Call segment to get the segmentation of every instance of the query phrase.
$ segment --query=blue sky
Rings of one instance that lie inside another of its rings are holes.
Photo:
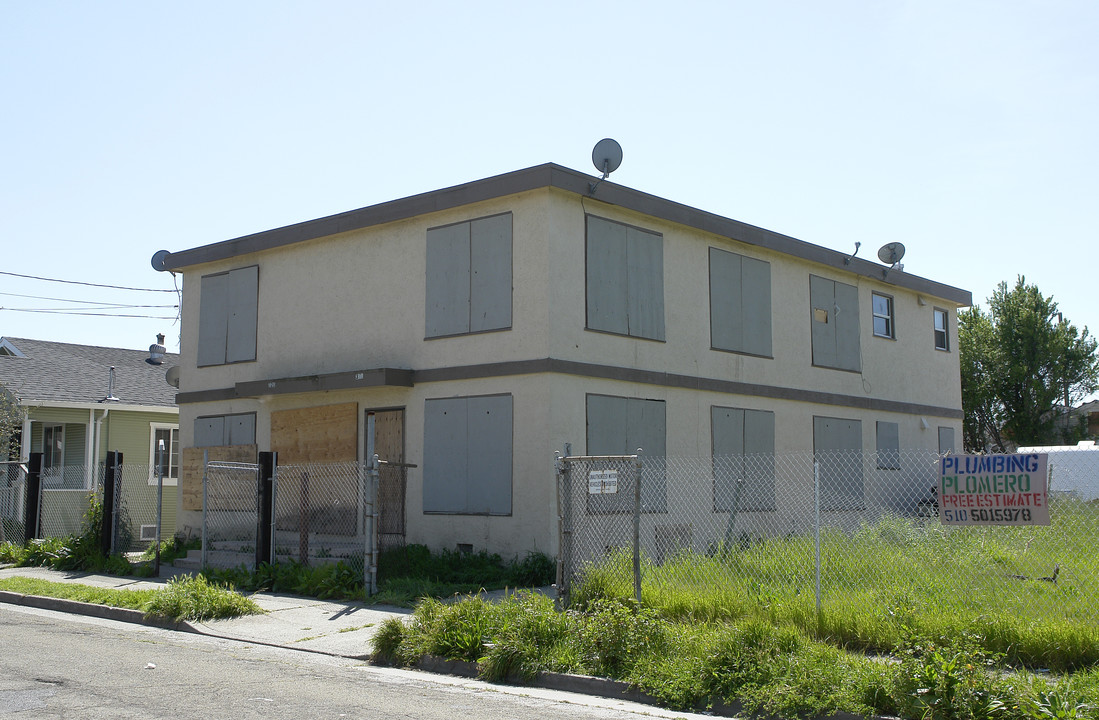
[[[906,245],[905,271],[968,289],[981,305],[999,282],[1022,274],[1056,299],[1070,321],[1099,333],[1099,305],[1092,299],[1099,185],[1099,3],[1087,1],[737,2],[374,3],[360,2],[0,2],[0,241],[3,272],[92,283],[173,290],[172,276],[152,271],[148,259],[160,248],[176,251],[547,162],[591,172],[590,149],[600,137],[616,137],[625,151],[615,182],[821,245],[870,257],[887,241]],[[174,293],[141,293],[0,276],[0,335],[144,349],[162,331],[176,351],[180,326],[169,320],[26,313],[7,308],[72,308],[51,298],[172,306]],[[107,314],[175,315],[172,308],[104,309]]]

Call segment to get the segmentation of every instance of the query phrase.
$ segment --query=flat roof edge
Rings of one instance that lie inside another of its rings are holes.
[[[897,270],[837,251],[607,181],[599,184],[593,195],[589,186],[598,178],[552,163],[528,168],[332,215],[169,254],[165,260],[164,270],[175,270],[285,246],[541,188],[554,188],[588,197],[594,201],[609,204],[730,239],[937,297],[967,308],[972,305],[972,294],[968,291]]]

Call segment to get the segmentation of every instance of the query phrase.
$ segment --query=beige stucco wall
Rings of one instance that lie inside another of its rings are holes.
[[[277,410],[353,401],[358,404],[359,432],[362,439],[365,412],[370,409],[405,408],[405,460],[419,466],[408,471],[407,509],[407,541],[436,548],[465,543],[510,555],[533,549],[557,553],[557,502],[552,454],[569,442],[577,455],[586,452],[586,394],[592,393],[663,400],[666,404],[668,456],[688,465],[711,454],[710,407],[721,406],[774,411],[776,424],[776,453],[779,457],[778,493],[789,498],[776,514],[760,514],[745,520],[773,530],[778,525],[792,531],[806,517],[811,485],[813,418],[819,416],[861,420],[863,447],[870,452],[876,445],[875,422],[881,420],[899,423],[901,449],[936,451],[938,426],[952,427],[960,438],[960,422],[928,418],[928,427],[923,429],[920,416],[867,411],[720,393],[694,391],[554,374],[534,375],[422,384],[410,389],[396,388],[283,396],[261,403],[213,403],[202,406],[203,415],[257,410],[257,442],[261,448],[270,447],[270,413]],[[512,516],[427,515],[423,514],[424,402],[431,398],[496,394],[511,393],[514,409],[512,503]],[[709,498],[712,478],[706,474],[688,480]],[[200,527],[201,519],[197,513],[181,513],[179,524]],[[646,519],[648,525],[690,520],[674,515]],[[669,493],[693,493],[669,479]],[[360,439],[360,458],[365,446]]]
[[[920,307],[917,293],[898,287],[634,213],[588,199],[582,204],[573,196],[556,191],[551,198],[553,209],[548,239],[553,245],[552,258],[575,258],[574,263],[562,260],[554,264],[551,317],[555,357],[722,379],[957,408],[961,407],[955,306],[928,296]],[[585,331],[584,207],[591,214],[663,233],[666,343]],[[708,250],[711,246],[771,263],[773,359],[710,350]],[[862,374],[811,366],[809,279],[810,273],[859,287]],[[894,297],[896,341],[873,337],[870,295],[874,290]],[[932,309],[936,306],[950,311],[950,353],[934,350]]]
[[[547,357],[842,395],[858,401],[869,398],[953,409],[960,408],[956,315],[950,303],[891,285],[675,225],[560,191],[542,189],[185,270],[181,392],[229,388],[238,382],[386,367],[422,370]],[[256,412],[256,441],[261,451],[270,448],[270,412],[344,402],[358,403],[361,457],[364,410],[406,407],[406,460],[421,466],[409,471],[407,503],[408,540],[437,547],[463,543],[511,554],[534,548],[556,553],[557,531],[553,452],[571,441],[574,452],[585,452],[585,394],[594,393],[666,400],[668,454],[699,459],[710,454],[710,406],[715,405],[774,411],[776,423],[776,450],[778,454],[812,453],[814,415],[861,420],[864,449],[874,450],[877,419],[899,423],[901,449],[937,449],[937,427],[952,427],[960,443],[962,421],[925,414],[907,414],[552,374],[419,383],[414,388],[379,388],[182,404],[179,418],[183,447],[192,445],[195,416]],[[509,518],[422,514],[423,412],[426,399],[510,392],[514,401],[513,513]],[[424,340],[426,229],[503,212],[513,212],[513,327],[509,331]],[[666,343],[585,331],[584,212],[663,233]],[[712,246],[771,262],[773,359],[710,350],[707,248]],[[202,275],[258,263],[259,307],[257,361],[197,369],[198,286]],[[862,373],[846,372],[811,366],[809,279],[811,273],[859,287]],[[896,341],[872,335],[871,294],[875,289],[894,297]],[[932,309],[950,309],[950,353],[933,348]],[[179,523],[199,527],[201,518],[181,512]]]

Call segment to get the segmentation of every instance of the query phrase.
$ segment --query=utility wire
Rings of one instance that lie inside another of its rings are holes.
[[[5,296],[47,300],[79,304],[103,306],[107,308],[176,308],[178,305],[146,305],[118,304],[99,301],[84,301],[71,299],[29,295],[13,293],[0,292],[0,296]]]
[[[159,316],[132,314],[122,314],[58,310],[40,309],[8,308],[0,307],[0,311],[24,312],[50,314],[57,314],[81,316],[92,316],[122,318],[139,318],[165,320],[175,320],[177,316]]]
[[[115,310],[138,309],[163,309],[168,308],[175,309],[176,305],[120,305],[105,303],[97,303],[91,308],[84,309],[67,307],[47,308],[13,308],[0,306],[0,310],[8,310],[32,312],[89,312],[95,310]]]
[[[0,271],[0,275],[4,275],[29,279],[68,284],[114,289],[147,292],[163,292],[167,293],[176,292],[175,290],[161,289],[138,288],[122,286],[75,281],[47,278],[2,271]]]

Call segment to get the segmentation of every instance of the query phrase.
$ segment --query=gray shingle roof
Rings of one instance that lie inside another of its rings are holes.
[[[16,348],[24,357],[0,354],[0,385],[21,401],[72,403],[100,403],[107,395],[110,366],[116,367],[113,393],[121,404],[160,407],[175,406],[176,389],[165,382],[165,370],[179,363],[179,354],[166,354],[162,365],[153,365],[144,361],[150,356],[148,350],[131,350],[8,337],[0,338]]]

